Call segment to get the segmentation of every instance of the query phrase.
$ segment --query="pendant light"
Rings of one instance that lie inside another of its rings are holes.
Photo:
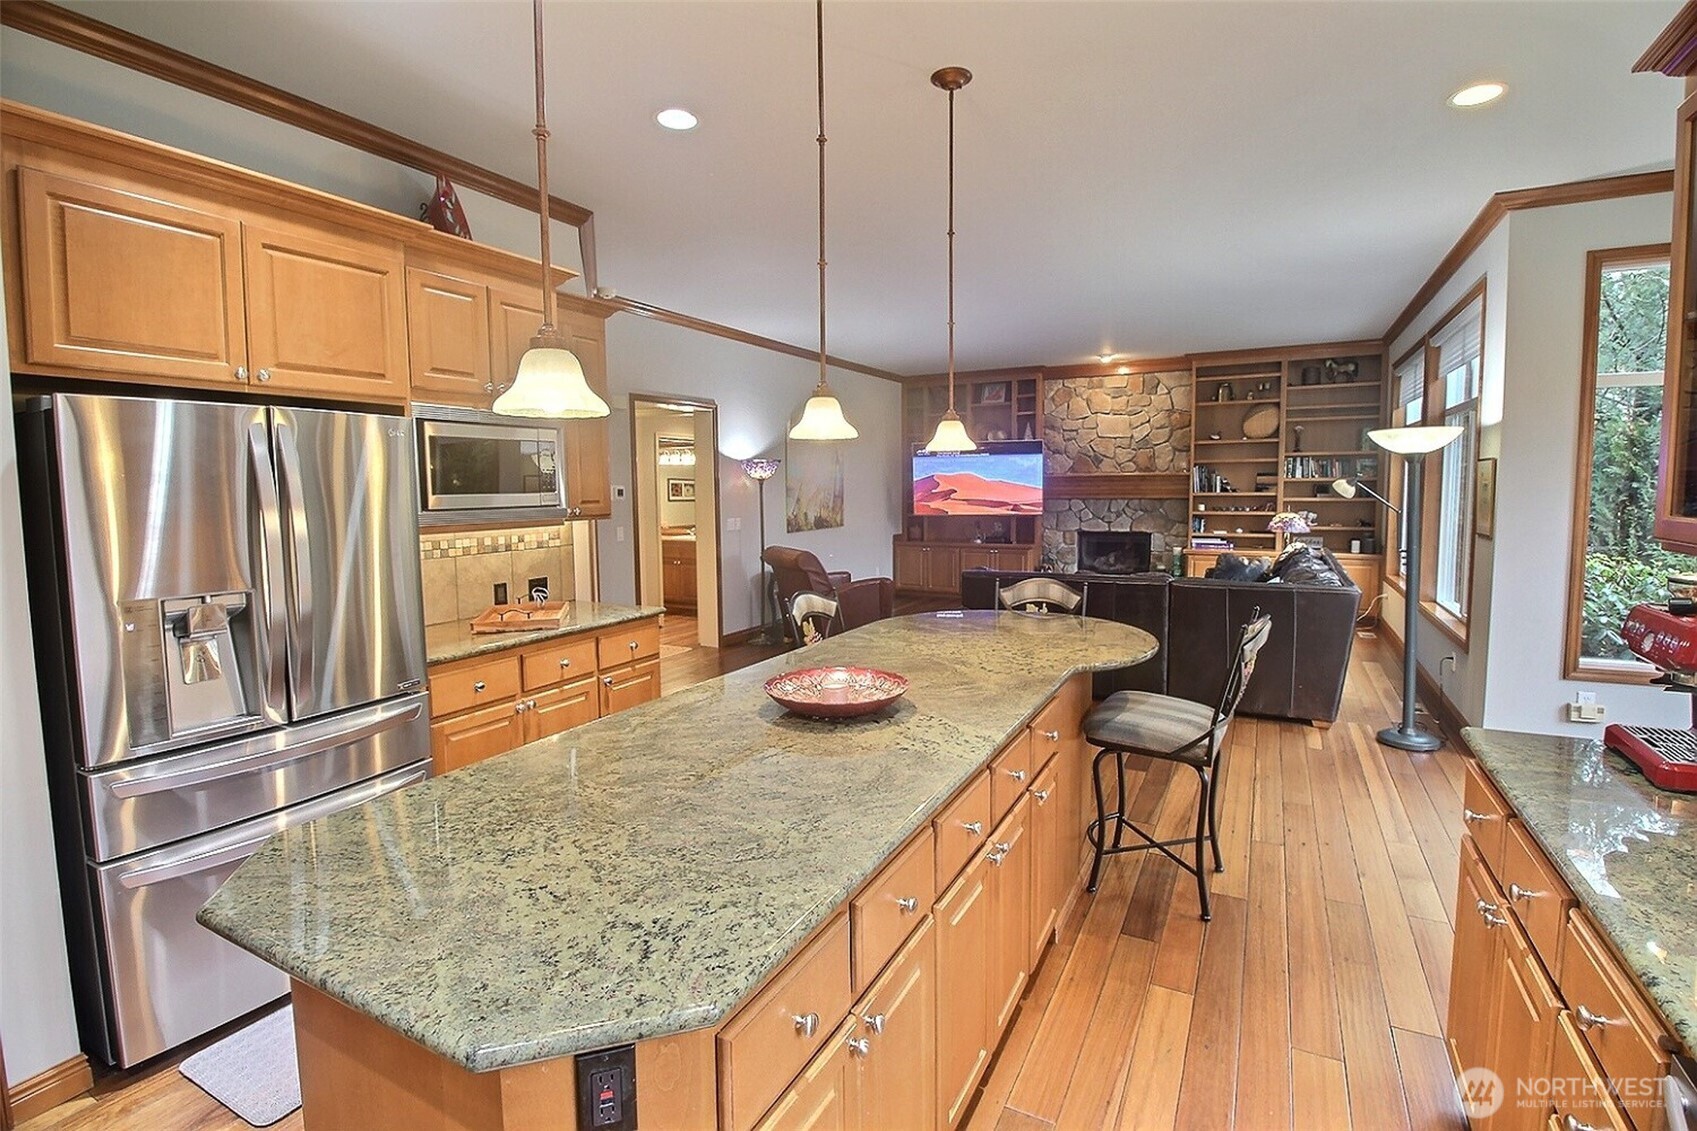
[[[928,452],[960,452],[976,450],[977,446],[967,432],[955,408],[954,305],[955,277],[954,248],[954,93],[971,81],[971,72],[962,67],[944,67],[931,76],[932,84],[948,92],[949,109],[948,250],[948,408],[938,425],[934,435],[924,449]]]
[[[825,150],[826,143],[824,101],[823,0],[816,0],[816,30],[819,169],[819,380],[804,408],[801,418],[788,434],[793,440],[851,440],[858,437],[858,431],[845,418],[840,403],[827,385],[825,258],[825,201],[826,179]]]
[[[556,329],[557,303],[551,277],[551,224],[546,147],[550,134],[546,124],[544,98],[544,54],[542,0],[533,0],[536,124],[533,130],[537,145],[543,321],[519,365],[513,384],[493,402],[493,412],[507,416],[576,419],[606,417],[611,413],[607,403],[588,386],[580,360],[571,352],[569,338]]]

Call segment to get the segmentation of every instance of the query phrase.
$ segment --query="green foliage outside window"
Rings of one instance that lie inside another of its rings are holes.
[[[1657,465],[1661,420],[1660,374],[1664,364],[1668,302],[1668,268],[1663,266],[1608,269],[1602,275],[1598,341],[1598,385],[1594,401],[1594,439],[1582,619],[1581,655],[1587,658],[1632,659],[1617,630],[1629,609],[1636,603],[1665,599],[1667,574],[1697,569],[1697,559],[1663,550],[1653,537]],[[1644,374],[1648,383],[1610,384],[1607,377],[1617,374]]]

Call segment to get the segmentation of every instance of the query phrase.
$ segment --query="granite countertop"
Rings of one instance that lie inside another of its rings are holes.
[[[1596,741],[1467,727],[1462,734],[1483,767],[1594,919],[1688,1051],[1697,1049],[1697,798],[1658,790],[1625,759]]]
[[[425,632],[427,664],[434,664],[492,653],[546,641],[550,639],[593,631],[662,614],[665,609],[649,606],[638,606],[574,600],[569,603],[566,617],[560,627],[518,632],[472,633],[466,621],[460,620],[427,626]]]
[[[473,1071],[490,1070],[713,1025],[727,1014],[1048,700],[1070,674],[1126,666],[1155,654],[1154,638],[1131,626],[1093,619],[974,611],[888,619],[686,689],[345,812],[280,833],[241,866],[200,914],[200,922],[291,974]],[[762,682],[783,670],[844,662],[899,671],[911,680],[905,699],[867,719],[824,723],[789,715],[763,693]]]

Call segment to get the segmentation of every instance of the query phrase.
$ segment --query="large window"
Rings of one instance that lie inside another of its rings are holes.
[[[1643,680],[1651,670],[1634,660],[1619,636],[1620,623],[1634,603],[1665,598],[1667,573],[1697,570],[1697,559],[1662,550],[1653,535],[1668,306],[1668,247],[1660,246],[1592,252],[1587,259],[1587,314],[1578,459],[1567,642],[1567,675],[1598,679]]]
[[[1426,376],[1426,347],[1424,341],[1394,366],[1395,402],[1391,416],[1391,424],[1394,428],[1422,423]],[[1381,462],[1389,471],[1387,498],[1396,499],[1399,512],[1395,517],[1392,568],[1395,576],[1404,576],[1406,572],[1406,548],[1408,544],[1408,486],[1401,459],[1386,459]]]
[[[1472,563],[1474,481],[1477,452],[1483,321],[1483,294],[1467,303],[1432,334],[1430,351],[1436,376],[1431,423],[1462,427],[1461,437],[1441,450],[1436,468],[1438,501],[1436,556],[1433,596],[1439,606],[1460,619],[1467,617]]]

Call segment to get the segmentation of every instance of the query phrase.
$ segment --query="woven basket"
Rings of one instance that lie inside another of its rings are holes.
[[[1257,440],[1267,439],[1276,434],[1279,424],[1279,413],[1276,406],[1268,405],[1250,411],[1245,417],[1243,423],[1243,434],[1246,439]]]

